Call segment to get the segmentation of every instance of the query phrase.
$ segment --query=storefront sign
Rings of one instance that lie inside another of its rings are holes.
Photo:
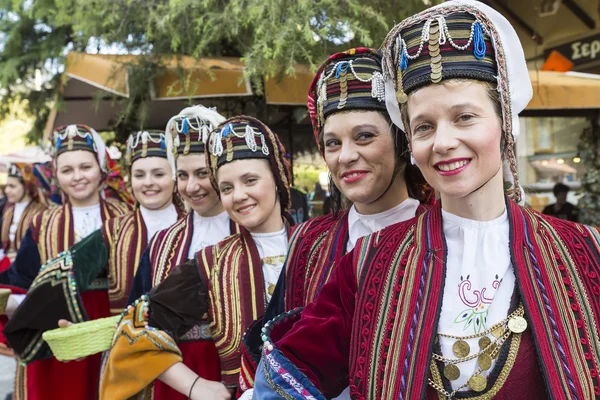
[[[600,61],[600,33],[592,36],[566,44],[549,49],[546,49],[546,59],[551,52],[554,49],[575,64],[575,66],[579,66],[597,61]]]

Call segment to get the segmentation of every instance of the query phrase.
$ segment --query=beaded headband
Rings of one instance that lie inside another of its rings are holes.
[[[522,195],[518,182],[517,163],[515,153],[515,142],[519,132],[518,113],[525,109],[533,94],[523,50],[515,30],[506,18],[490,7],[474,0],[450,0],[403,20],[389,32],[382,47],[384,52],[383,65],[387,110],[393,122],[408,133],[402,120],[399,104],[404,104],[409,94],[420,87],[450,79],[469,79],[495,83],[502,107],[503,132],[506,146],[503,172],[507,193],[519,203]],[[510,90],[509,84],[518,89]]]
[[[425,85],[455,78],[474,79],[493,83],[497,83],[497,71],[494,50],[491,44],[489,35],[483,25],[474,15],[464,12],[429,19],[401,30],[396,38],[394,49],[394,54],[398,57],[397,84],[396,94],[398,102],[403,103],[407,101],[407,94]]]
[[[126,161],[129,169],[135,161],[141,158],[152,157],[157,157],[166,158],[171,166],[173,179],[176,177],[172,140],[170,136],[165,134],[163,131],[140,131],[135,134],[130,135],[127,141]]]
[[[98,133],[92,128],[83,124],[74,124],[58,127],[54,132],[53,138],[54,142],[54,161],[61,154],[70,151],[83,150],[92,152],[96,154],[97,160],[102,170],[106,173],[106,147],[104,142]]]
[[[267,126],[257,119],[246,116],[236,116],[225,121],[213,131],[207,144],[208,162],[211,173],[211,182],[218,193],[218,187],[216,176],[218,168],[230,162],[247,159],[264,159],[268,161],[274,177],[279,194],[282,211],[285,216],[291,205],[290,189],[291,175],[289,163],[286,157],[286,152],[277,135],[270,130]]]
[[[367,48],[353,48],[344,52],[333,54],[319,68],[309,89],[308,106],[315,138],[320,148],[318,138],[325,121],[328,116],[341,111],[358,110],[373,110],[386,111],[384,83],[381,66],[381,56],[375,50]]]
[[[173,139],[173,144],[177,154],[203,153],[205,149],[205,144],[210,134],[215,127],[226,119],[217,113],[215,108],[207,108],[199,105],[184,109],[180,113],[169,120],[166,129],[167,133],[171,135]]]

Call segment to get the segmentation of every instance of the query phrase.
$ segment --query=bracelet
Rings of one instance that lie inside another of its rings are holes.
[[[189,394],[188,396],[188,400],[191,399],[192,392],[195,385],[200,378],[200,376],[197,376],[190,388]]]

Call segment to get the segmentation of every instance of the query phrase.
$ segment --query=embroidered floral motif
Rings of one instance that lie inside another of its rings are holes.
[[[461,281],[458,287],[458,293],[461,300],[468,308],[460,312],[453,322],[456,324],[464,323],[463,330],[468,330],[472,328],[474,333],[478,333],[486,329],[487,318],[489,310],[489,306],[494,298],[495,293],[500,286],[501,280],[498,280],[498,275],[495,275],[495,279],[492,281],[491,286],[494,294],[490,297],[486,296],[487,287],[484,287],[480,290],[471,290],[472,286],[469,274],[464,280],[461,275]]]

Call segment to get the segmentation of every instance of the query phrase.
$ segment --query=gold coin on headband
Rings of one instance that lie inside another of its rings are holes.
[[[487,385],[487,380],[483,375],[479,374],[475,374],[469,379],[468,383],[470,388],[475,391],[478,392],[484,391]]]
[[[436,64],[440,62],[441,60],[441,55],[438,54],[437,56],[431,58],[431,62],[432,64]]]
[[[455,356],[460,358],[468,356],[470,352],[470,347],[468,343],[466,341],[462,340],[457,340],[453,345],[452,349]]]
[[[437,25],[431,25],[430,30],[429,29],[430,34],[437,33],[439,32],[439,25],[435,24]]]
[[[431,65],[431,69],[432,73],[440,73],[442,70],[442,65],[440,64],[433,64],[435,65]]]
[[[437,48],[433,49],[431,47],[433,46],[430,46],[429,50],[429,54],[431,57],[435,57],[439,55],[440,55],[440,51],[439,46]]]
[[[489,337],[485,336],[481,338],[480,337],[479,343],[478,341],[480,349],[483,350],[487,348],[491,343],[491,339]]]
[[[443,373],[446,378],[451,381],[457,380],[460,376],[460,372],[459,368],[455,365],[453,364],[449,364],[444,367]]]
[[[487,370],[491,368],[492,363],[492,359],[488,354],[482,353],[478,358],[478,366],[483,370]]]
[[[528,324],[524,317],[518,316],[517,316],[512,318],[508,321],[508,326],[510,330],[514,333],[520,333],[524,332],[527,328]]]
[[[442,77],[442,73],[440,72],[438,73],[432,73],[430,77],[433,84],[434,83],[439,83],[441,81]]]

